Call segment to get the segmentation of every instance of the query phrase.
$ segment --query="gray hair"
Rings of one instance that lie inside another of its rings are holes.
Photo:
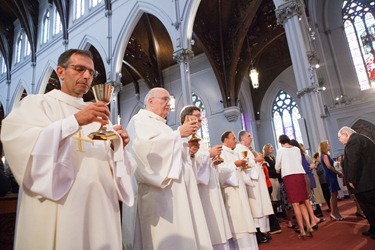
[[[340,135],[344,133],[348,134],[349,136],[354,133],[355,133],[357,132],[349,127],[345,126],[343,127],[338,131],[338,135]]]
[[[144,105],[147,110],[148,103],[148,100],[154,97],[155,93],[157,88],[152,88],[146,95],[144,101]]]

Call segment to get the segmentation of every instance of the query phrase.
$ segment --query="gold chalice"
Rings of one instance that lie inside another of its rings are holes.
[[[185,116],[185,120],[184,123],[185,123],[196,121],[197,123],[197,119],[196,117],[188,116],[189,115]],[[191,142],[199,142],[201,139],[195,134],[197,133],[193,133],[190,140],[188,141]]]
[[[248,157],[248,151],[242,151],[241,154],[244,160],[248,160],[247,155]],[[246,165],[241,169],[247,169],[252,167],[250,166],[249,166],[246,162]]]
[[[103,84],[98,84],[92,87],[92,89],[96,102],[100,101],[104,102],[108,105],[110,103],[114,89],[114,88],[115,87],[110,84],[107,83]],[[112,140],[116,138],[117,138],[117,134],[112,130],[108,130],[105,126],[101,126],[99,130],[91,133],[87,136],[91,139],[94,140]]]
[[[214,165],[218,165],[224,162],[224,160],[225,159],[221,158],[220,154],[215,156],[212,158],[212,160]]]

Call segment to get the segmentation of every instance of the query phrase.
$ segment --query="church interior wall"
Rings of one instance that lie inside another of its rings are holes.
[[[205,107],[211,107],[205,111],[207,111],[207,118],[209,129],[211,145],[221,144],[220,138],[222,133],[228,130],[232,130],[235,134],[242,129],[240,116],[236,121],[230,122],[225,118],[223,105],[220,101],[221,97],[217,82],[211,67],[207,62],[207,58],[204,56],[198,56],[193,58],[192,63],[193,66],[191,72],[192,91],[194,92],[201,98],[204,103]],[[167,119],[167,124],[176,130],[180,124],[179,117],[179,113],[183,107],[181,94],[182,90],[179,78],[179,67],[173,66],[164,72],[164,86],[170,93],[176,97],[176,106],[175,111],[171,111]],[[133,85],[129,85],[123,88],[120,94],[121,116],[121,123],[126,126],[129,121],[134,110],[138,110],[138,108],[143,100],[149,89],[146,84],[141,82],[140,84],[140,101],[136,101],[135,91]]]
[[[90,45],[94,46],[100,53],[106,69],[107,78],[116,78],[121,67],[123,54],[126,48],[127,42],[141,15],[146,12],[156,16],[163,23],[169,34],[174,48],[178,48],[178,39],[181,35],[172,24],[175,19],[175,14],[170,2],[164,4],[150,0],[142,1],[128,0],[130,1],[113,1],[113,8],[111,19],[111,43],[108,45],[109,25],[109,20],[105,15],[104,6],[94,9],[90,14],[75,21],[69,20],[69,40],[67,46],[62,42],[62,33],[42,46],[38,40],[37,58],[35,71],[31,65],[30,56],[16,65],[13,57],[11,85],[6,84],[6,74],[1,75],[0,92],[0,99],[4,107],[16,105],[24,89],[29,93],[42,93],[51,71],[48,67],[56,68],[58,56],[66,49],[75,47],[84,48]],[[360,91],[358,85],[349,49],[346,40],[341,19],[341,2],[316,0],[317,6],[323,10],[316,10],[310,19],[310,26],[317,31],[317,45],[322,67],[318,70],[323,77],[327,90],[320,93],[327,108],[326,129],[334,152],[339,152],[344,147],[337,141],[337,130],[344,125],[350,126],[360,118],[375,123],[374,89]],[[211,141],[211,145],[220,143],[220,135],[227,130],[232,130],[236,133],[242,129],[241,116],[235,122],[230,122],[225,118],[221,92],[210,64],[205,55],[195,55],[190,65],[192,89],[203,100],[207,112]],[[262,103],[260,113],[260,120],[255,121],[253,112],[249,85],[245,89],[246,80],[242,85],[240,99],[245,116],[246,128],[253,130],[255,147],[259,151],[265,143],[271,143],[277,148],[277,138],[269,131],[274,131],[271,118],[272,105],[277,92],[282,89],[288,92],[295,100],[300,105],[292,66],[277,77],[267,91]],[[130,119],[143,105],[143,100],[149,89],[141,79],[140,84],[141,91],[138,102],[133,85],[125,86],[121,92],[121,123],[125,126]],[[182,107],[182,97],[181,78],[179,65],[177,64],[163,71],[165,87],[177,97],[176,104],[176,110],[168,118],[168,124],[175,128],[179,125],[178,114]],[[194,16],[199,1],[180,1],[181,14],[185,16]],[[187,31],[192,27],[193,20],[183,25],[183,40],[190,36]],[[348,102],[343,104],[336,104],[335,97],[345,93],[348,97]],[[20,23],[15,21],[14,45],[20,32]],[[44,10],[48,7],[47,1],[40,1],[40,8]],[[113,60],[111,64],[107,62],[108,58]],[[38,29],[38,39],[42,38]],[[70,16],[74,16],[71,9]],[[39,20],[40,27],[42,15]]]

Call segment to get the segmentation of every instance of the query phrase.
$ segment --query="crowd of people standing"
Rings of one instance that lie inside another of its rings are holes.
[[[110,110],[104,102],[84,103],[82,96],[89,91],[95,72],[91,53],[83,50],[68,50],[59,57],[56,71],[62,82],[62,88],[43,95],[29,95],[3,121],[1,136],[6,157],[17,181],[22,186],[16,229],[15,249],[121,249],[123,245],[127,249],[258,249],[258,244],[270,242],[273,233],[282,233],[276,213],[281,209],[289,218],[288,226],[293,227],[292,220],[293,213],[297,223],[296,230],[300,239],[311,237],[323,220],[316,215],[320,204],[328,199],[332,220],[343,220],[337,208],[338,177],[342,178],[342,173],[335,169],[328,142],[322,142],[319,147],[319,153],[311,159],[302,145],[285,135],[278,137],[280,146],[275,157],[273,145],[265,144],[261,153],[252,148],[252,135],[247,131],[225,131],[221,137],[222,144],[208,148],[196,134],[201,126],[201,110],[194,106],[185,106],[180,114],[181,126],[175,131],[166,124],[166,118],[170,110],[171,96],[165,88],[152,88],[144,99],[145,108],[132,117],[126,129],[119,125],[112,125],[109,120]],[[373,142],[347,129],[341,129],[338,137],[346,146],[343,163],[347,182],[370,224],[367,234],[375,238],[374,207],[375,175],[355,174],[356,162],[363,160],[362,169],[371,171],[375,153],[364,159],[358,159],[358,142],[365,144],[367,150],[374,152]],[[88,140],[85,136],[103,126],[108,126],[115,136],[109,140]],[[319,162],[323,170],[325,182],[320,183],[319,174]],[[130,237],[122,237],[124,231],[135,233]],[[124,222],[121,229],[121,214]],[[121,211],[120,201],[124,204]]]

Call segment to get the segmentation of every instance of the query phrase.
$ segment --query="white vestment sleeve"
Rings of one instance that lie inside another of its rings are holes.
[[[40,134],[32,151],[30,160],[31,164],[27,170],[24,179],[24,186],[35,193],[52,200],[58,200],[68,192],[74,180],[74,171],[70,159],[70,141],[65,139],[69,136],[75,133],[79,130],[79,126],[73,114],[72,115],[62,120],[54,122],[45,128]]]
[[[228,186],[233,186],[235,187],[239,185],[237,172],[237,168],[235,164],[233,163],[226,164],[224,159],[224,163],[219,164],[218,167],[219,176],[220,184],[223,186],[230,185]]]
[[[196,173],[197,183],[200,184],[208,185],[210,178],[210,174],[212,162],[209,152],[204,150],[199,149],[199,151],[195,154],[196,168]]]
[[[134,204],[134,195],[131,176],[134,172],[136,168],[136,164],[135,160],[131,154],[123,147],[123,143],[122,138],[118,135],[116,131],[114,131],[119,137],[113,140],[112,140],[114,152],[113,150],[113,161],[114,161],[111,165],[113,166],[114,178],[115,186],[118,192],[120,200],[126,204],[126,205],[131,206]]]

